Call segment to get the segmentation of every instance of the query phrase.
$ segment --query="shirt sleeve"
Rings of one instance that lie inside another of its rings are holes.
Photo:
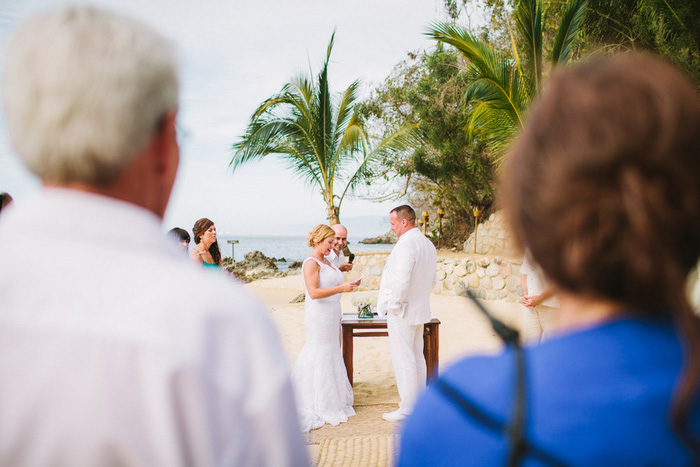
[[[237,306],[246,309],[241,311],[241,315],[231,320],[223,319],[227,324],[217,323],[215,334],[220,339],[215,357],[219,384],[224,397],[218,404],[219,417],[228,412],[230,417],[222,421],[224,428],[219,434],[222,438],[225,446],[230,441],[235,447],[231,452],[227,447],[222,454],[223,465],[250,465],[305,466],[310,465],[307,449],[300,426],[290,379],[287,359],[282,349],[278,334],[263,306],[246,295],[237,297]],[[244,442],[231,442],[235,436]],[[234,414],[240,409],[239,415]]]
[[[249,413],[253,430],[251,448],[253,456],[249,465],[300,466],[310,465],[305,443],[301,430],[291,383],[287,359],[281,347],[278,332],[261,309],[259,327],[258,342],[251,342],[255,360],[255,366],[251,368],[252,374],[250,391],[251,401]],[[261,352],[265,352],[265,356],[259,356]]]
[[[300,427],[291,384],[288,379],[279,390],[277,396],[271,399],[268,404],[256,413],[253,425],[253,435],[255,451],[252,461],[249,465],[289,466],[309,466],[310,464],[306,447]]]

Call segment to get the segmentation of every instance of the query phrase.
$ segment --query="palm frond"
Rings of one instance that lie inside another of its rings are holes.
[[[250,123],[244,136],[237,142],[232,147],[234,154],[230,163],[231,170],[234,172],[241,166],[254,160],[260,159],[270,154],[276,153],[273,151],[280,146],[280,142],[286,138],[293,139],[298,139],[299,128],[295,123],[282,120],[276,120],[269,122],[259,119]]]
[[[516,26],[519,33],[520,44],[524,51],[529,65],[533,70],[534,83],[535,89],[539,89],[541,83],[542,69],[542,4],[541,0],[520,0],[515,13]]]
[[[562,17],[555,39],[552,54],[552,65],[566,64],[569,60],[571,56],[571,48],[587,9],[587,0],[570,0]]]
[[[335,123],[336,133],[334,139],[342,138],[343,129],[350,123],[351,119],[356,118],[354,110],[355,103],[357,102],[360,83],[358,79],[350,84],[343,94],[341,99],[337,106],[338,110]]]
[[[492,48],[474,36],[466,29],[458,25],[438,22],[430,25],[426,34],[433,39],[453,46],[470,62],[472,66],[484,74],[491,75],[495,74],[495,69],[499,60]]]

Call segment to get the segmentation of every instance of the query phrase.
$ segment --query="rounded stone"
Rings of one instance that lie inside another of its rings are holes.
[[[377,264],[377,258],[375,257],[371,257],[368,262],[368,264],[373,266]]]
[[[468,277],[468,284],[470,288],[475,288],[479,287],[479,277],[475,274],[470,274]]]
[[[499,276],[495,276],[493,279],[493,289],[498,290],[504,289],[505,285],[505,281],[503,277]]]
[[[496,298],[496,292],[492,290],[487,290],[486,295],[486,299],[489,300],[495,300]]]
[[[512,271],[511,265],[507,261],[503,261],[499,266],[499,275],[505,278],[511,275]]]
[[[444,266],[444,269],[447,274],[449,274],[453,272],[454,268],[454,263],[452,262],[446,262]]]
[[[490,263],[490,261],[486,258],[481,258],[478,262],[478,266],[483,268],[487,267]]]
[[[481,287],[485,288],[486,289],[491,289],[493,286],[492,279],[488,276],[481,279],[480,282]]]
[[[506,299],[510,296],[509,292],[505,289],[503,289],[497,291],[497,298],[500,300]]]
[[[445,281],[445,282],[449,282],[450,284],[454,284],[458,282],[459,278],[456,274],[452,274],[448,275]]]
[[[446,274],[445,271],[441,270],[440,270],[436,272],[437,278],[438,281],[442,281],[446,278]]]
[[[466,270],[468,274],[469,274],[473,273],[476,269],[476,264],[472,261],[467,261],[465,265]]]
[[[480,278],[482,278],[486,276],[486,272],[484,268],[480,267],[476,270],[476,275]]]
[[[499,267],[496,263],[491,263],[486,269],[486,273],[489,277],[493,277],[498,275],[499,271]]]
[[[486,291],[484,288],[480,287],[473,291],[475,296],[478,298],[485,299],[486,295]]]
[[[498,235],[498,230],[494,228],[490,228],[492,229],[489,229],[487,235],[491,238],[496,238]]]
[[[442,282],[443,286],[443,291],[447,290],[451,290],[452,288],[452,283],[449,282],[449,280],[446,280]]]
[[[382,272],[382,268],[379,267],[379,266],[375,266],[371,268],[371,274],[377,276],[381,276]]]
[[[460,277],[464,277],[467,273],[467,271],[465,267],[461,264],[455,266],[454,271],[455,274]]]
[[[510,275],[512,276],[508,276],[505,280],[505,286],[507,290],[514,293],[519,290],[520,280],[520,278],[516,275]]]
[[[458,281],[455,285],[453,289],[456,295],[462,296],[466,296],[467,286],[462,281]]]
[[[439,281],[438,281],[434,287],[432,291],[432,293],[440,295],[443,289],[443,283]]]

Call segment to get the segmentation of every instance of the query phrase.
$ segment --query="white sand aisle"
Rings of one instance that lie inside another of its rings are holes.
[[[318,455],[320,443],[329,444],[327,440],[351,438],[354,443],[340,443],[345,446],[364,445],[356,440],[357,436],[372,438],[393,435],[397,426],[380,418],[383,412],[394,410],[399,400],[390,359],[387,337],[366,337],[354,339],[354,389],[356,416],[350,418],[349,422],[334,427],[329,425],[313,431],[307,436],[314,459]],[[431,311],[441,322],[439,333],[439,362],[441,371],[460,358],[467,355],[496,352],[502,346],[487,321],[476,307],[465,297],[433,295],[431,297]],[[259,280],[246,285],[247,289],[259,296],[271,309],[271,316],[277,327],[291,367],[304,344],[305,338],[303,323],[304,303],[290,304],[291,300],[305,291],[301,275],[293,275],[288,277]],[[484,305],[504,322],[520,328],[523,314],[521,304],[497,301],[483,301]],[[356,312],[351,303],[353,293],[348,293],[340,299],[345,313]],[[391,453],[378,453],[383,458],[391,458]],[[328,453],[323,452],[324,458],[329,458]]]

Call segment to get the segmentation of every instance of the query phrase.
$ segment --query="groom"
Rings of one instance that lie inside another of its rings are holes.
[[[391,229],[399,238],[388,259],[382,275],[377,301],[378,313],[387,316],[387,321],[391,355],[399,394],[401,400],[397,411],[383,414],[384,419],[390,421],[398,421],[409,415],[421,390],[426,384],[426,363],[423,354],[423,335],[424,323],[429,322],[431,317],[429,297],[436,280],[436,250],[432,243],[415,226],[416,212],[408,205],[403,205],[393,209],[390,213]]]

